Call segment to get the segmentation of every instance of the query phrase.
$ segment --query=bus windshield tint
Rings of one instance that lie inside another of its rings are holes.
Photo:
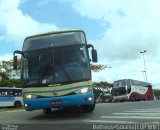
[[[119,80],[121,81],[115,81],[113,87],[125,87],[126,86],[126,82],[123,80]]]
[[[54,48],[44,49],[33,51],[26,52],[22,61],[22,66],[23,73],[24,85],[46,85],[52,83],[63,83],[74,82],[82,80],[87,80],[91,78],[88,59],[85,47],[81,46],[74,46],[70,47],[66,47]]]

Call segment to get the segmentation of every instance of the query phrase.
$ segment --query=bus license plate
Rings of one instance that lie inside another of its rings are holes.
[[[61,101],[53,101],[52,100],[51,105],[61,104]]]

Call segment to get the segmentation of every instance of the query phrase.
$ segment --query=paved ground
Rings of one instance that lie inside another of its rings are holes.
[[[49,115],[44,115],[42,111],[43,110],[40,110],[28,112],[23,109],[0,109],[0,117],[1,129],[6,130],[5,128],[11,128],[7,130],[9,130],[15,128],[15,130],[19,130],[24,129],[28,130],[31,129],[39,130],[41,129],[45,130],[54,128],[54,130],[58,129],[62,130],[65,129],[69,130],[76,129],[74,130],[89,129],[128,129],[135,129],[133,130],[139,129],[144,130],[148,128],[149,129],[159,129],[160,119],[160,101],[141,101],[139,102],[131,102],[115,103],[111,103],[97,104],[94,112],[92,113],[83,113],[82,111],[72,110],[55,110]]]

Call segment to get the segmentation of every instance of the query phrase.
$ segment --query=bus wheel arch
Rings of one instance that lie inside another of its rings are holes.
[[[14,107],[17,108],[22,107],[22,103],[19,101],[15,101],[14,103]]]
[[[91,104],[93,105],[86,105],[82,106],[83,110],[85,113],[89,113],[93,112],[93,111],[95,108],[95,103]]]
[[[134,94],[133,96],[132,94],[131,101],[135,102],[136,99]]]
[[[147,95],[145,99],[145,101],[151,100],[151,96],[149,95]]]

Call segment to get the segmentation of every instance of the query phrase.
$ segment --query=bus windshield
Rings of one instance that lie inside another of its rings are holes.
[[[126,84],[125,80],[118,80],[120,81],[115,81],[113,85],[113,87],[125,87],[126,85]]]
[[[91,79],[91,76],[87,52],[84,45],[76,46],[78,45],[74,46],[50,48],[42,49],[31,51],[26,52],[24,53],[24,57],[22,60],[22,76],[24,83],[23,81],[24,86],[47,85],[52,83],[59,84],[71,83],[84,80],[88,80]]]

